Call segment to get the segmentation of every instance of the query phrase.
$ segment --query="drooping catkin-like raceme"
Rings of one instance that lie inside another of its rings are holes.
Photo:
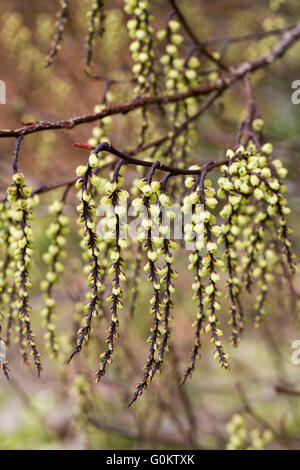
[[[125,0],[125,11],[129,14],[133,15],[131,19],[127,22],[127,26],[131,40],[130,49],[134,63],[132,70],[137,81],[137,85],[134,90],[136,94],[141,95],[149,94],[152,90],[155,95],[157,92],[157,68],[155,63],[156,57],[154,49],[154,29],[151,25],[151,17],[149,13],[149,4],[148,0],[137,1]],[[144,106],[141,110],[142,123],[138,145],[139,148],[144,145],[147,131],[149,127],[148,114]]]
[[[173,319],[171,312],[173,307],[172,294],[176,291],[173,282],[177,278],[177,274],[173,267],[174,258],[171,250],[177,248],[177,243],[172,239],[171,228],[171,222],[177,214],[170,209],[170,200],[166,192],[166,185],[171,175],[167,173],[161,182],[151,182],[151,188],[153,193],[157,200],[157,204],[150,204],[149,210],[151,217],[151,230],[153,243],[157,251],[158,257],[163,256],[165,263],[162,267],[157,268],[157,273],[160,277],[161,291],[160,309],[162,316],[160,326],[158,341],[159,348],[157,349],[156,362],[153,368],[153,377],[156,373],[160,373],[162,368],[165,354],[169,349],[170,323]]]
[[[220,322],[217,316],[217,312],[222,310],[217,298],[221,297],[221,292],[217,285],[220,280],[220,276],[217,271],[224,266],[223,261],[217,257],[218,246],[216,242],[220,234],[220,230],[218,225],[216,225],[216,217],[209,211],[216,208],[218,201],[215,196],[215,190],[210,179],[208,178],[205,167],[203,167],[199,182],[197,188],[188,197],[188,202],[194,204],[199,204],[201,209],[199,220],[195,220],[200,226],[197,231],[197,223],[195,228],[199,238],[196,242],[196,248],[201,253],[204,249],[208,251],[201,259],[202,265],[199,271],[200,278],[207,278],[207,284],[204,290],[204,296],[202,302],[205,309],[206,324],[205,328],[205,332],[210,334],[210,342],[215,345],[214,357],[222,368],[229,369],[229,365],[228,361],[229,355],[225,353],[220,339],[223,335],[223,331],[220,327]]]
[[[120,189],[124,179],[120,174],[120,170],[123,163],[121,160],[117,165],[112,178],[106,185],[107,194],[105,197],[105,205],[110,201],[112,208],[112,217],[110,218],[109,225],[114,234],[115,244],[110,256],[112,263],[107,273],[113,276],[111,295],[105,300],[111,304],[111,312],[110,323],[106,331],[106,337],[107,349],[101,354],[99,367],[95,375],[97,383],[105,373],[107,365],[112,363],[112,357],[114,350],[114,340],[118,338],[118,333],[117,329],[119,325],[119,320],[118,311],[124,308],[122,300],[123,294],[120,283],[126,281],[126,276],[122,269],[124,266],[121,250],[127,247],[127,241],[121,238],[121,222],[122,218],[125,214],[126,210],[122,202],[126,201],[129,195],[125,190]]]
[[[57,15],[56,30],[51,51],[49,53],[46,59],[46,67],[51,66],[54,60],[57,56],[61,48],[65,27],[69,14],[69,6],[70,0],[60,0],[60,10]]]
[[[222,234],[219,241],[225,243],[225,257],[228,271],[229,295],[231,303],[231,320],[233,331],[231,339],[235,346],[239,340],[239,333],[242,328],[241,318],[242,311],[239,297],[243,283],[249,291],[253,284],[257,284],[260,290],[256,304],[256,325],[259,326],[264,312],[263,306],[268,288],[268,283],[273,279],[267,268],[277,256],[274,247],[274,240],[280,242],[291,270],[293,271],[293,256],[290,249],[291,244],[288,238],[289,229],[287,225],[286,217],[289,213],[284,196],[285,186],[280,183],[280,178],[286,177],[286,171],[278,159],[272,161],[270,156],[272,152],[272,144],[266,144],[260,149],[251,142],[246,148],[239,146],[235,151],[227,150],[228,164],[220,167],[224,176],[218,182],[220,187],[218,194],[220,198],[226,199],[226,203],[220,214],[227,219],[222,226]],[[238,250],[242,250],[241,264],[237,264]],[[242,272],[242,279],[238,276]],[[242,234],[243,239],[239,239]]]
[[[199,58],[193,55],[193,49],[189,52],[185,58],[180,56],[180,46],[183,42],[184,38],[180,31],[180,24],[171,14],[168,19],[167,29],[158,31],[157,36],[160,41],[166,40],[165,53],[161,56],[160,61],[162,65],[166,81],[165,85],[168,93],[173,94],[179,92],[184,92],[193,87],[199,86],[202,80],[199,70],[200,63]],[[169,104],[168,109],[170,114],[169,118],[173,125],[173,129],[169,133],[170,138],[163,153],[165,157],[170,161],[176,161],[179,166],[184,167],[188,163],[190,150],[189,142],[193,133],[192,129],[193,123],[187,124],[179,135],[175,132],[182,126],[184,122],[188,122],[188,117],[197,111],[199,98],[191,97],[181,103]],[[178,185],[178,189],[181,189],[181,185]]]
[[[87,15],[89,19],[88,33],[86,39],[86,48],[87,50],[86,55],[86,59],[85,70],[88,75],[92,75],[93,64],[92,63],[94,42],[97,35],[101,37],[104,33],[104,19],[105,21],[104,7],[107,0],[91,0],[91,5]]]
[[[259,255],[265,248],[265,241],[264,237],[266,231],[267,223],[272,221],[271,220],[267,213],[263,211],[259,211],[254,217],[253,225],[249,227],[244,232],[246,252],[245,256],[242,260],[244,263],[244,270],[243,279],[246,289],[250,292],[255,279],[254,273],[256,268],[257,259]],[[249,204],[248,210],[251,214],[250,209],[252,209],[254,214],[255,205],[251,207]]]
[[[9,291],[12,289],[9,285],[9,271],[13,262],[13,257],[11,256],[10,245],[11,240],[10,229],[10,220],[7,208],[7,204],[1,202],[0,207],[0,246],[3,247],[4,255],[4,260],[0,262],[0,311],[0,367],[8,380],[9,376],[8,362],[6,356],[7,338],[5,341],[1,338],[3,327],[3,322],[5,318],[4,311],[7,311],[7,307],[10,298]],[[7,312],[7,316],[8,318],[9,312]]]
[[[149,353],[144,368],[144,374],[142,379],[136,386],[136,390],[131,400],[130,405],[142,394],[152,380],[154,375],[161,367],[157,367],[156,354],[159,349],[161,336],[160,325],[163,315],[164,303],[161,302],[161,287],[158,268],[156,264],[159,256],[157,248],[155,245],[152,232],[154,222],[150,219],[153,214],[153,206],[157,199],[157,187],[155,182],[151,182],[152,175],[155,169],[155,163],[149,173],[148,178],[140,181],[139,187],[142,195],[134,200],[133,204],[142,220],[140,230],[137,239],[143,244],[143,248],[146,252],[147,257],[147,261],[144,267],[144,271],[148,273],[147,280],[152,284],[153,290],[153,294],[150,299],[151,308],[150,312],[153,316],[153,322],[151,328],[151,333],[147,340],[150,345]],[[160,195],[160,203],[162,198]]]
[[[12,202],[12,218],[15,224],[12,231],[13,246],[15,250],[15,267],[14,280],[16,287],[16,292],[17,306],[20,323],[21,334],[30,352],[33,357],[33,362],[38,375],[40,375],[42,368],[40,359],[41,355],[37,348],[35,340],[35,335],[32,330],[31,321],[30,317],[32,309],[29,303],[29,295],[28,291],[31,286],[29,275],[32,253],[32,229],[29,224],[33,217],[33,212],[32,210],[34,202],[31,196],[32,188],[24,184],[25,179],[23,174],[15,172],[13,176],[13,184],[7,189],[7,200]]]
[[[193,253],[190,257],[190,269],[195,269],[195,282],[193,286],[195,293],[194,297],[198,302],[198,309],[197,320],[195,323],[196,330],[195,335],[195,343],[192,352],[189,365],[182,378],[182,383],[191,375],[195,367],[195,361],[199,355],[200,343],[200,336],[201,332],[210,333],[210,340],[215,346],[214,357],[218,360],[220,367],[229,368],[228,358],[228,354],[225,353],[220,339],[223,333],[220,327],[220,323],[217,317],[217,313],[221,308],[217,298],[221,296],[221,293],[217,286],[221,276],[216,272],[224,265],[223,261],[216,256],[218,248],[216,243],[213,238],[219,236],[220,232],[219,228],[216,224],[216,217],[211,213],[209,209],[214,209],[219,202],[215,197],[215,190],[212,186],[211,180],[207,177],[205,168],[203,166],[201,176],[196,181],[192,178],[186,179],[186,186],[192,189],[191,193],[183,199],[183,212],[188,213],[192,210],[192,219],[190,224],[185,224],[185,242],[194,242],[195,248]],[[204,283],[208,276],[206,288]],[[206,254],[203,253],[207,250]],[[205,328],[204,321],[206,322]]]
[[[8,203],[2,202],[0,205],[0,220],[1,224],[0,239],[0,245],[3,251],[3,259],[0,263],[0,306],[1,310],[0,317],[0,334],[2,326],[1,324],[4,318],[3,312],[7,309],[7,305],[9,302],[9,289],[10,291],[9,279],[12,273],[12,269],[14,265],[14,258],[10,248],[11,244],[11,226],[12,222],[9,211]]]
[[[242,284],[237,272],[238,257],[236,245],[237,245],[237,238],[242,227],[247,223],[248,219],[241,214],[241,208],[249,203],[249,194],[244,194],[240,191],[236,192],[234,185],[236,180],[235,177],[238,173],[240,161],[235,163],[232,159],[235,154],[231,151],[227,151],[228,165],[222,169],[224,176],[219,179],[219,187],[218,196],[223,199],[226,198],[226,203],[220,215],[226,219],[220,229],[220,237],[218,241],[220,243],[224,242],[225,248],[223,256],[228,274],[227,284],[229,301],[230,299],[229,323],[232,327],[231,342],[234,347],[237,347],[240,340],[240,334],[243,328],[243,311],[240,299],[240,292]],[[242,165],[240,169],[245,169]],[[239,159],[239,150],[237,154]]]
[[[163,276],[160,281],[163,286],[164,284],[164,292],[161,303],[162,318],[160,331],[161,337],[159,340],[159,349],[157,353],[157,361],[153,373],[160,372],[163,364],[165,353],[169,351],[170,322],[174,319],[171,313],[171,311],[174,305],[171,295],[176,291],[172,281],[177,279],[177,273],[172,267],[174,260],[171,250],[176,248],[177,246],[176,242],[165,238],[165,233],[163,236],[163,244],[159,251],[165,258],[165,265],[159,270],[159,274]]]
[[[1,263],[0,280],[0,308],[6,318],[6,322],[5,343],[8,348],[10,344],[13,326],[17,315],[16,302],[16,286],[13,280],[15,269],[15,262],[12,237],[13,221],[11,217],[11,208],[7,202],[1,204],[1,221],[5,223],[1,231],[1,245],[4,251],[4,259]],[[2,330],[2,326],[0,323],[0,334]]]
[[[125,9],[126,13],[131,14],[132,18],[127,23],[129,35],[132,40],[130,47],[133,60],[135,63],[132,70],[137,80],[138,84],[134,91],[138,94],[142,94],[147,93],[152,90],[156,93],[156,79],[155,52],[153,47],[154,33],[154,28],[150,25],[151,18],[149,11],[149,2],[146,0],[137,1],[125,0]]]
[[[282,166],[282,162],[278,159],[271,161],[269,156],[272,152],[273,148],[271,144],[265,144],[262,149],[266,156],[267,163],[265,168],[261,169],[258,174],[253,175],[258,177],[260,181],[260,187],[265,193],[264,198],[267,208],[268,216],[272,218],[275,229],[277,227],[275,233],[279,242],[280,242],[291,272],[295,273],[294,258],[295,258],[291,250],[291,242],[288,236],[292,231],[288,226],[286,216],[290,214],[290,210],[286,205],[287,201],[283,194],[286,192],[286,187],[282,184],[280,179],[285,177],[288,171]]]
[[[197,301],[198,307],[196,320],[193,324],[193,328],[195,328],[194,339],[194,344],[190,356],[189,364],[182,377],[180,383],[183,384],[192,374],[195,368],[196,360],[200,357],[201,341],[201,336],[204,332],[204,322],[206,318],[205,315],[203,302],[204,288],[203,283],[201,278],[202,258],[199,248],[200,248],[199,241],[203,240],[203,221],[200,215],[201,208],[197,208],[195,203],[199,200],[197,194],[196,197],[197,201],[193,199],[195,196],[185,197],[182,209],[183,214],[191,214],[191,220],[184,224],[184,239],[185,243],[194,243],[197,241],[198,245],[189,256],[189,264],[188,269],[195,272],[194,283],[191,285],[194,292],[193,296],[193,300]],[[185,178],[186,188],[192,188],[192,194],[199,184],[199,178],[189,177]],[[200,169],[200,166],[192,166],[191,169]],[[197,235],[197,239],[195,241],[195,234]]]
[[[169,94],[177,93],[186,91],[184,73],[184,59],[179,57],[178,48],[184,39],[180,32],[180,23],[173,18],[173,15],[169,15],[168,22],[166,30],[158,31],[158,37],[160,40],[167,39],[165,53],[160,59],[163,66],[163,69],[166,81],[166,88]],[[182,103],[169,104],[170,114],[170,120],[173,124],[173,129],[170,135],[170,140],[164,153],[167,157],[169,162],[176,160],[180,162],[180,165],[185,166],[188,148],[187,144],[186,133],[181,136],[177,139],[174,137],[176,129],[179,128],[182,122],[182,116],[188,118],[188,109],[186,101]],[[177,143],[182,144],[176,148]]]
[[[80,201],[77,207],[79,214],[78,222],[82,227],[81,232],[82,240],[81,244],[84,251],[84,257],[88,263],[85,270],[88,275],[88,284],[89,290],[87,294],[88,303],[86,304],[84,309],[86,313],[82,327],[78,331],[77,343],[68,361],[72,359],[76,353],[80,352],[84,342],[88,343],[93,317],[99,317],[103,287],[102,280],[103,270],[101,264],[101,253],[99,249],[99,238],[97,234],[95,217],[96,211],[91,194],[91,187],[96,187],[99,183],[99,177],[93,173],[93,169],[97,168],[100,163],[100,159],[95,152],[90,154],[88,164],[79,166],[76,171],[79,178],[76,183],[76,187],[79,191],[79,195]]]
[[[62,198],[56,201],[49,206],[49,210],[50,214],[55,216],[55,221],[51,223],[47,231],[47,235],[51,242],[46,253],[44,253],[43,258],[48,267],[46,279],[41,282],[40,286],[42,291],[44,291],[43,298],[44,298],[45,306],[41,313],[47,330],[45,335],[46,345],[50,351],[52,356],[56,358],[58,356],[59,346],[56,334],[56,327],[55,323],[56,317],[55,312],[56,302],[53,296],[53,290],[54,286],[59,280],[59,275],[64,271],[64,266],[61,260],[66,257],[66,252],[64,248],[66,243],[65,235],[69,232],[67,225],[68,223],[68,217],[63,214],[63,210],[66,196],[70,187],[67,186]]]

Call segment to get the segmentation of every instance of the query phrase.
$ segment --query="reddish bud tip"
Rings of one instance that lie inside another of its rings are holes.
[[[33,121],[27,122],[20,121],[22,122],[20,123],[24,126],[32,126],[36,124],[37,123]]]
[[[71,145],[74,147],[76,147],[88,149],[95,149],[95,146],[90,145],[86,143],[80,142],[76,142]]]

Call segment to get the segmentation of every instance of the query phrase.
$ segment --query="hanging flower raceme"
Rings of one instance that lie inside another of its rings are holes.
[[[0,245],[4,250],[4,260],[0,262],[1,273],[0,274],[0,306],[1,310],[0,315],[0,367],[8,380],[9,376],[8,362],[6,358],[6,349],[9,341],[7,337],[10,333],[11,327],[10,323],[11,323],[12,314],[11,309],[13,309],[14,299],[14,294],[15,290],[9,285],[9,278],[13,275],[14,269],[14,258],[10,248],[11,244],[11,221],[7,205],[7,203],[0,203]],[[3,322],[5,318],[4,314],[7,310],[7,332],[5,340],[2,339]]]
[[[55,311],[56,303],[53,297],[53,288],[56,283],[59,282],[59,277],[65,268],[61,260],[66,258],[66,252],[64,248],[66,243],[65,235],[70,231],[67,226],[68,222],[68,217],[63,214],[65,200],[68,191],[70,187],[68,185],[61,200],[55,201],[49,208],[50,214],[55,216],[55,221],[51,223],[47,231],[47,235],[51,242],[46,253],[44,253],[43,258],[45,262],[49,267],[47,272],[46,279],[42,281],[40,287],[45,292],[43,296],[45,304],[45,308],[41,312],[47,330],[45,337],[47,346],[53,356],[57,358],[59,347],[56,335],[56,329],[55,322],[56,318]]]
[[[10,281],[13,276],[14,270],[14,254],[11,249],[12,237],[11,238],[12,220],[10,214],[10,210],[7,202],[2,202],[0,205],[0,222],[1,226],[0,237],[0,245],[2,248],[4,256],[0,263],[0,306],[1,310],[0,319],[0,334],[2,330],[2,323],[4,319],[4,313],[9,310],[7,323],[9,323],[10,314],[10,310],[13,303],[14,294],[12,294],[13,290]],[[10,333],[10,326],[9,328],[9,335]]]
[[[180,23],[172,17],[175,15],[170,15],[168,21],[166,29],[158,32],[157,34],[159,41],[166,40],[165,54],[161,56],[161,61],[166,81],[166,88],[169,94],[181,92],[185,92],[189,86],[197,86],[193,83],[189,84],[189,78],[185,74],[185,62],[184,58],[179,57],[179,52],[178,48],[184,39],[180,32]],[[180,165],[185,166],[189,149],[188,144],[188,127],[182,135],[177,137],[176,131],[189,116],[188,101],[179,102],[169,105],[170,114],[169,118],[173,125],[173,129],[170,133],[170,140],[168,145],[164,152],[169,162],[176,160]]]
[[[26,185],[24,175],[16,171],[13,176],[13,184],[7,189],[7,200],[12,203],[12,219],[15,225],[12,231],[12,242],[15,252],[15,266],[14,279],[16,291],[16,304],[19,318],[21,346],[25,346],[29,348],[38,375],[40,375],[42,368],[40,358],[41,356],[37,348],[35,340],[35,335],[32,330],[30,316],[32,309],[29,303],[29,288],[32,286],[29,278],[29,271],[31,263],[32,249],[32,229],[28,223],[33,217],[32,207],[34,203],[31,197],[32,188]],[[20,351],[22,352],[23,360],[27,361],[27,356],[24,349]]]
[[[260,291],[255,305],[257,327],[261,322],[262,317],[265,313],[263,308],[269,284],[274,279],[268,268],[276,261],[278,248],[280,244],[292,273],[294,269],[290,241],[288,237],[290,230],[287,225],[286,217],[289,213],[284,196],[285,188],[278,178],[286,176],[286,171],[278,159],[272,161],[270,155],[272,151],[272,144],[266,144],[260,149],[251,141],[246,148],[239,146],[235,151],[231,150],[227,151],[228,164],[221,167],[223,175],[218,181],[220,188],[217,195],[227,201],[220,214],[226,220],[222,227],[222,234],[219,241],[225,243],[224,255],[228,272],[228,286],[231,305],[230,310],[232,329],[232,343],[236,346],[239,340],[239,334],[243,327],[243,314],[240,299],[241,288],[244,284],[249,291],[253,283],[258,285]],[[240,257],[239,252],[245,253]],[[237,263],[241,258],[241,265]]]
[[[159,247],[158,254],[164,256],[165,264],[157,270],[161,277],[160,281],[161,285],[164,289],[161,304],[162,317],[160,330],[159,347],[157,354],[156,364],[153,371],[153,376],[156,372],[160,372],[163,364],[165,352],[169,351],[170,323],[173,319],[171,311],[174,306],[172,299],[172,294],[176,291],[173,282],[178,277],[177,273],[173,268],[174,257],[171,251],[172,250],[177,248],[177,243],[171,239],[171,232],[169,224],[175,217],[175,213],[167,208],[169,207],[161,204],[160,211],[158,215],[154,217],[154,221],[159,227],[159,237],[153,240]],[[156,186],[156,192],[159,200],[164,200],[165,204],[168,200],[168,197],[166,193],[166,187],[168,180],[171,175],[167,174],[162,181],[161,184]]]
[[[128,195],[127,191],[121,190],[120,187],[123,183],[124,179],[120,174],[121,167],[123,163],[121,160],[117,165],[112,179],[106,185],[107,194],[105,197],[105,206],[110,201],[112,208],[112,213],[109,222],[109,227],[113,232],[115,244],[110,256],[112,263],[108,270],[108,274],[113,275],[112,288],[112,294],[105,300],[111,304],[111,314],[110,323],[106,331],[107,335],[106,339],[107,347],[106,351],[101,354],[100,358],[101,360],[97,371],[95,375],[97,383],[105,373],[107,364],[111,364],[114,347],[114,341],[118,336],[117,329],[119,325],[119,320],[118,311],[123,309],[121,282],[126,281],[126,276],[122,269],[125,265],[120,251],[127,246],[126,240],[122,240],[120,234],[121,229],[120,227],[122,216],[124,216],[125,207],[120,203],[127,199]]]
[[[161,300],[161,286],[159,276],[160,272],[156,264],[160,253],[157,247],[161,246],[162,240],[153,237],[154,222],[151,218],[156,210],[158,217],[160,212],[159,207],[154,208],[158,198],[157,194],[159,191],[159,183],[152,181],[152,177],[155,170],[158,165],[156,161],[153,165],[147,177],[140,181],[139,187],[142,195],[133,201],[133,205],[141,218],[140,231],[136,239],[142,243],[147,256],[147,261],[143,269],[148,273],[147,279],[152,284],[153,290],[153,294],[150,299],[151,308],[150,312],[153,316],[153,322],[151,328],[151,333],[147,340],[150,345],[149,353],[144,368],[145,371],[142,380],[137,384],[135,392],[130,403],[131,404],[141,395],[151,381],[154,375],[160,368],[156,360],[156,352],[159,351],[161,335],[160,327],[160,323],[163,317],[164,304]]]
[[[238,257],[237,250],[238,245],[237,241],[242,227],[247,224],[248,218],[242,213],[249,202],[250,197],[248,188],[243,179],[242,181],[245,185],[241,190],[235,187],[237,179],[244,178],[245,161],[240,158],[244,148],[237,148],[236,154],[229,149],[226,154],[229,163],[220,169],[224,175],[218,182],[220,187],[218,193],[219,198],[227,200],[220,214],[226,220],[220,228],[220,234],[219,243],[224,242],[225,248],[223,256],[228,274],[227,287],[228,285],[228,295],[230,302],[230,308],[229,312],[230,318],[229,323],[232,327],[231,343],[237,348],[240,338],[240,334],[243,328],[243,311],[240,299],[240,292],[242,284],[237,272]]]
[[[155,53],[153,48],[154,30],[150,23],[151,19],[149,12],[149,4],[147,0],[137,1],[125,0],[125,10],[127,13],[132,15],[132,17],[127,23],[130,38],[133,40],[130,46],[130,50],[132,53],[132,57],[135,63],[132,70],[137,79],[138,85],[135,90],[136,93],[141,94],[149,92],[154,86],[154,92],[156,87],[155,62]]]
[[[101,37],[104,33],[104,21],[105,19],[104,8],[106,1],[104,0],[91,0],[91,6],[87,14],[89,21],[88,33],[86,39],[86,50],[87,48],[86,57],[86,68],[85,70],[88,75],[92,75],[92,70],[93,66],[92,62],[94,41],[97,35]]]
[[[91,189],[99,184],[99,177],[93,173],[93,169],[99,167],[100,159],[96,153],[92,152],[89,158],[88,164],[79,166],[76,171],[79,178],[76,183],[76,187],[79,191],[79,195],[80,201],[77,207],[79,214],[78,222],[82,227],[80,234],[82,238],[81,245],[84,251],[84,258],[88,263],[85,270],[88,275],[88,284],[89,290],[87,294],[88,303],[84,307],[86,314],[83,325],[78,332],[77,343],[69,359],[69,362],[76,353],[80,351],[84,342],[88,342],[93,317],[98,317],[100,311],[101,301],[101,295],[103,291],[102,277],[103,273],[100,260],[101,258],[101,253],[99,249],[99,238],[96,231],[96,222],[95,218],[96,210],[91,194]]]
[[[65,27],[69,14],[69,0],[60,0],[60,10],[57,16],[56,30],[51,51],[49,53],[46,60],[46,67],[51,65],[58,54],[61,48]]]
[[[184,240],[195,243],[195,249],[190,258],[190,262],[189,269],[195,269],[195,281],[193,285],[194,297],[198,304],[198,309],[197,320],[195,323],[195,343],[192,352],[189,366],[183,376],[182,383],[190,376],[195,367],[195,361],[199,355],[200,345],[200,334],[205,332],[210,334],[210,342],[215,345],[214,357],[218,360],[220,367],[229,368],[228,360],[229,356],[225,353],[220,339],[223,335],[217,315],[217,313],[221,308],[217,298],[221,296],[221,292],[217,287],[220,277],[217,271],[224,265],[221,259],[217,258],[217,244],[214,238],[219,236],[220,232],[219,228],[216,224],[216,217],[211,213],[209,209],[214,209],[219,202],[215,197],[215,190],[212,186],[211,180],[206,176],[207,169],[204,165],[201,172],[201,175],[195,182],[193,178],[186,179],[186,185],[192,188],[192,191],[184,200],[183,212],[188,212],[191,208],[192,212],[192,221]],[[203,254],[206,248],[208,254]],[[203,286],[206,279],[206,287]],[[206,324],[204,328],[204,321]]]
[[[156,57],[153,45],[154,37],[154,29],[150,24],[152,18],[149,13],[149,4],[147,0],[137,1],[125,0],[125,12],[132,14],[132,18],[127,22],[127,26],[130,38],[133,40],[130,45],[130,50],[132,54],[132,58],[135,63],[132,70],[138,84],[133,91],[139,95],[149,94],[153,89],[153,94],[157,94],[157,68],[155,64]],[[143,147],[145,140],[147,131],[149,127],[147,112],[145,106],[141,110],[142,124],[138,146]]]

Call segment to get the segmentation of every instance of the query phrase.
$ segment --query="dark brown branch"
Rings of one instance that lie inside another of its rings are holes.
[[[287,50],[300,38],[300,22],[297,25],[285,33],[282,39],[271,51],[252,62],[246,62],[230,68],[231,73],[221,77],[213,83],[207,83],[198,87],[192,88],[183,93],[178,93],[171,95],[161,95],[138,98],[126,104],[108,107],[99,112],[75,117],[59,121],[40,121],[31,125],[12,130],[0,130],[0,137],[16,137],[22,135],[26,135],[45,130],[54,129],[71,129],[79,125],[96,121],[108,116],[119,114],[126,114],[131,111],[147,106],[172,103],[184,100],[190,97],[209,94],[213,91],[229,88],[238,80],[242,79],[247,73],[252,73],[259,69],[271,64],[284,55]]]
[[[299,397],[300,395],[300,391],[295,389],[289,388],[279,385],[278,385],[276,386],[275,387],[275,391],[279,394],[285,394],[291,396],[295,396]]]
[[[209,94],[210,92],[220,88],[223,86],[223,80],[218,80],[217,82],[205,84],[199,87],[189,89],[187,92],[170,95],[163,95],[140,97],[126,104],[107,107],[100,112],[83,115],[59,121],[39,121],[30,125],[24,126],[18,129],[12,130],[0,130],[0,137],[16,137],[20,135],[25,135],[34,133],[45,130],[64,129],[72,129],[79,125],[96,121],[105,118],[103,117],[119,114],[124,114],[143,107],[153,105],[166,104],[184,100],[190,97]]]
[[[181,169],[169,166],[158,161],[156,163],[156,169],[169,173],[174,176],[179,175],[201,175],[205,170],[205,173],[228,162],[226,158],[225,160],[207,162],[201,169]],[[108,142],[104,142],[95,147],[91,146],[90,147],[92,150],[94,147],[94,153],[97,154],[104,151],[112,154],[118,157],[123,160],[128,164],[132,164],[136,166],[151,167],[153,166],[153,162],[151,161],[137,159],[130,156],[116,149]],[[81,147],[86,148],[86,144],[79,143],[72,144],[76,147]]]

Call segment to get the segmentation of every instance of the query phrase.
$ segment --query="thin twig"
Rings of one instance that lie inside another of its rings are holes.
[[[82,124],[96,121],[108,116],[119,114],[125,114],[129,112],[146,106],[173,103],[184,100],[190,97],[205,95],[213,91],[231,87],[237,81],[243,78],[246,74],[255,72],[257,70],[273,63],[279,58],[283,56],[288,49],[300,38],[300,22],[295,27],[286,32],[283,37],[271,51],[252,62],[245,62],[230,68],[230,74],[224,76],[212,83],[209,82],[198,87],[192,88],[183,93],[178,93],[171,95],[160,95],[140,97],[126,104],[107,107],[100,112],[83,115],[59,121],[40,121],[31,125],[12,130],[0,130],[0,137],[14,137],[51,129],[72,129],[77,126]]]

